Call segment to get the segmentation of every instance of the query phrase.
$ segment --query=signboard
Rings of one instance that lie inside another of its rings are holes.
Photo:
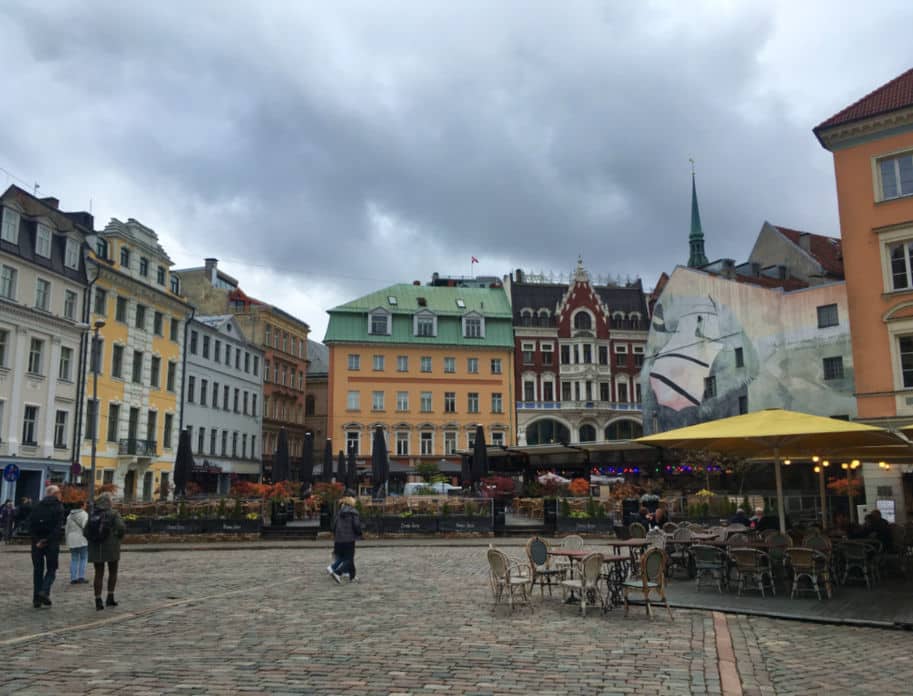
[[[893,499],[886,500],[876,500],[876,507],[881,513],[883,519],[892,524],[896,522],[895,515],[895,507],[896,503]]]
[[[3,474],[3,478],[8,482],[15,482],[18,480],[20,473],[19,467],[17,465],[10,463],[4,467]]]

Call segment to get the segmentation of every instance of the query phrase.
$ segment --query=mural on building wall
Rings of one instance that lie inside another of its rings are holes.
[[[852,361],[847,317],[845,284],[838,283],[787,293],[737,282],[681,267],[674,272],[655,307],[641,379],[644,400],[644,429],[648,434],[760,409],[777,407],[827,416],[855,416]],[[834,327],[819,328],[817,307],[835,304],[840,322]],[[842,376],[832,360],[827,380],[824,374],[824,358],[840,358]]]

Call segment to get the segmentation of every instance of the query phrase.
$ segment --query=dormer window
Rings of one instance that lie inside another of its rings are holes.
[[[172,275],[170,279],[171,292],[175,294],[180,294],[180,280],[178,276]]]
[[[130,250],[126,247],[122,247],[120,254],[120,264],[123,268],[128,269],[130,265]]]
[[[2,208],[2,240],[14,244],[18,244],[18,234],[20,222],[20,216],[18,212],[9,208]]]
[[[108,245],[107,240],[102,238],[98,238],[96,242],[96,247],[95,252],[98,258],[105,260],[109,259],[108,258]]]
[[[369,317],[369,334],[374,335],[390,335],[390,315],[386,312],[382,310],[378,310],[371,313]]]
[[[392,296],[388,296],[388,303],[392,306],[396,306],[398,302],[396,297],[391,295]]]
[[[50,258],[51,254],[51,242],[52,234],[50,228],[43,224],[39,223],[37,227],[36,238],[36,246],[35,250],[36,254],[45,258]]]
[[[437,332],[436,317],[431,311],[426,311],[414,314],[414,335],[420,337],[435,337]]]
[[[581,330],[592,331],[592,319],[588,312],[584,311],[580,311],[574,315],[573,321],[575,330]]]
[[[75,240],[67,238],[66,242],[65,261],[66,267],[73,269],[79,269],[79,243]]]
[[[463,317],[463,336],[467,338],[484,338],[484,318],[477,314],[470,314]]]

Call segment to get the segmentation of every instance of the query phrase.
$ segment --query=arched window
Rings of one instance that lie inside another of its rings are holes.
[[[589,314],[583,310],[574,315],[574,328],[577,330],[592,330],[592,320]]]
[[[609,424],[605,430],[605,440],[629,440],[643,436],[643,429],[641,424],[636,421],[630,420],[620,420]]]
[[[315,397],[311,394],[307,394],[305,402],[305,416],[311,416],[315,415]]]
[[[560,442],[570,442],[570,433],[568,428],[557,421],[550,419],[543,419],[530,424],[527,428],[526,432],[528,445],[544,444]]]
[[[580,442],[592,442],[596,440],[596,431],[595,427],[591,425],[585,424],[580,427],[579,432],[579,438]]]

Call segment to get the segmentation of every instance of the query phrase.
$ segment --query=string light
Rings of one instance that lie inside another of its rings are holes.
[[[816,465],[815,467],[814,465],[814,473],[821,473],[822,470],[821,467]]]
[[[841,467],[843,470],[847,470],[849,469],[849,465],[845,462],[843,462],[842,464],[841,462]]]
[[[812,462],[816,463],[819,462],[819,458],[820,459],[818,455],[814,455],[813,457],[812,455]]]
[[[825,467],[829,467],[830,463],[827,459],[822,462],[822,466]]]

